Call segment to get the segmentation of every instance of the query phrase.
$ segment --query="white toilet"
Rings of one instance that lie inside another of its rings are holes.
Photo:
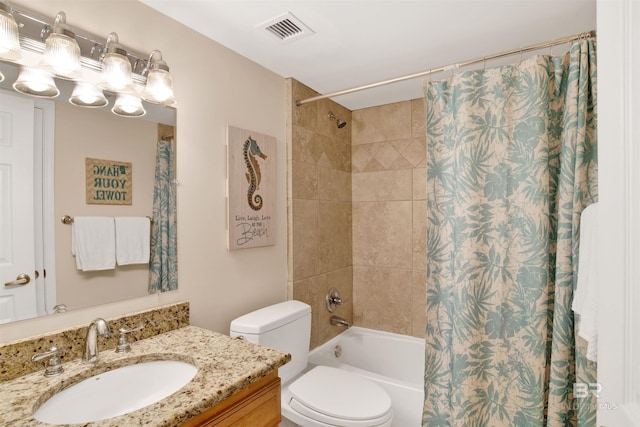
[[[311,326],[311,306],[299,301],[291,300],[260,309],[233,320],[230,329],[230,337],[242,336],[248,341],[283,351],[291,354],[293,360],[279,369],[279,373],[282,383],[282,415],[289,421],[304,427],[336,426],[347,427],[390,427],[393,416],[390,397],[380,386],[358,375],[332,367],[322,366],[307,366]]]

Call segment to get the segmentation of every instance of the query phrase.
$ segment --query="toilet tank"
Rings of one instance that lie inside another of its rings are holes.
[[[278,369],[282,383],[286,383],[305,369],[307,365],[310,341],[311,321],[311,306],[299,301],[292,300],[269,306],[241,316],[232,321],[230,327],[230,337],[243,336],[247,341],[276,349],[291,354],[291,362]]]

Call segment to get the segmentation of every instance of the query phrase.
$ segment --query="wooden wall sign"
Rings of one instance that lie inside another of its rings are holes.
[[[229,250],[275,245],[275,223],[276,147],[276,138],[227,125],[227,206],[228,222],[227,226],[228,246]]]
[[[87,158],[85,158],[86,172],[86,204],[93,204],[120,205],[132,205],[132,166],[130,162],[125,162]]]

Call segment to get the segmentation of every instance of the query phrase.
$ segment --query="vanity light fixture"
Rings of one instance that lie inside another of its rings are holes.
[[[153,50],[150,55],[147,64],[143,73],[147,77],[145,87],[142,94],[142,98],[147,101],[170,106],[175,104],[173,88],[173,81],[169,72],[169,68],[166,62],[162,58],[162,53],[158,50]]]
[[[175,106],[172,77],[160,51],[154,49],[149,56],[130,51],[120,44],[117,33],[111,32],[106,39],[86,33],[77,33],[67,24],[66,14],[61,11],[52,19],[35,12],[10,8],[7,0],[0,0],[0,64],[4,61],[16,62],[20,68],[17,80],[12,84],[15,90],[24,94],[44,98],[55,98],[61,93],[56,85],[57,81],[67,97],[67,88],[74,87],[69,99],[70,104],[82,107],[103,107],[109,104],[107,97],[111,94],[116,98],[111,111],[115,114],[126,117],[139,117],[146,114],[142,100],[166,106]],[[75,81],[75,86],[67,82],[61,82],[57,79]],[[5,80],[4,75],[0,71],[0,81]]]
[[[75,86],[69,101],[71,104],[82,107],[96,108],[106,106],[108,101],[103,92],[99,87],[89,82],[80,81],[75,84]]]
[[[54,75],[63,79],[76,80],[82,78],[80,58],[80,48],[75,38],[75,34],[66,23],[66,14],[61,11],[56,16],[53,28],[46,38],[42,61],[40,68],[50,71]],[[47,25],[46,29],[51,29]]]
[[[13,84],[13,88],[17,91],[24,94],[42,98],[56,98],[60,93],[51,74],[37,67],[22,66],[17,79]]]
[[[127,58],[127,51],[119,43],[118,37],[117,33],[113,32],[108,36],[105,48],[105,53],[102,62],[102,66],[101,85],[104,89],[119,92],[128,89],[132,83],[131,72],[132,74],[132,67],[130,62]]]
[[[5,0],[0,0],[0,59],[11,61],[16,61],[22,58],[19,42],[19,33],[17,24],[14,18],[10,7]]]
[[[119,93],[116,98],[115,103],[111,111],[115,114],[124,117],[141,117],[145,115],[146,111],[143,106],[141,100],[138,96],[132,94],[124,93]]]

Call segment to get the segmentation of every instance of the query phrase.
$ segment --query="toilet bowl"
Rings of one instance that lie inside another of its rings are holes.
[[[291,362],[279,369],[282,385],[281,405],[283,418],[300,426],[307,427],[390,427],[393,416],[390,397],[382,388],[373,382],[350,372],[331,367],[307,365],[309,348],[311,321],[311,307],[299,301],[291,300],[255,311],[235,319],[231,324],[230,336],[235,337],[241,336],[248,341],[290,353],[292,357]]]

